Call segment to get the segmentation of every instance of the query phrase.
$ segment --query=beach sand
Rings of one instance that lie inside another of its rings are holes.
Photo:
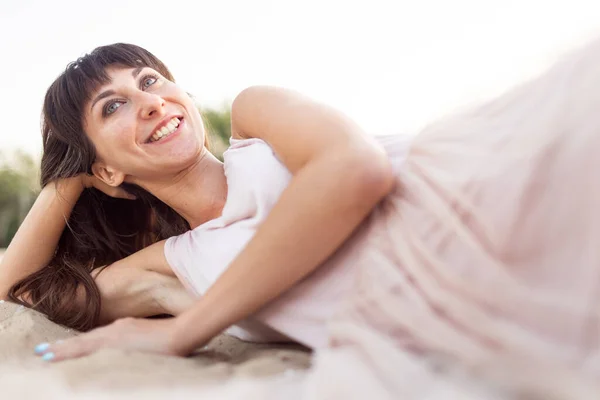
[[[284,399],[288,400],[313,399],[389,399],[376,376],[353,358],[347,358],[347,363],[320,361],[321,381],[313,382],[318,390],[318,396],[311,391],[309,368],[312,360],[311,354],[301,347],[292,345],[267,345],[245,343],[227,335],[220,335],[191,357],[182,358],[104,350],[84,358],[49,365],[33,354],[33,347],[40,342],[50,342],[74,336],[76,332],[52,323],[42,314],[8,302],[0,303],[0,399],[7,399],[138,399],[250,399],[263,400]],[[491,397],[473,395],[473,389],[435,378],[425,371],[425,364],[405,361],[403,379],[427,382],[417,385],[419,396],[409,396],[405,398],[444,399],[453,398],[487,400]],[[446,396],[453,393],[459,397]]]
[[[263,379],[299,379],[310,365],[311,355],[307,350],[295,345],[271,345],[246,343],[225,335],[218,336],[191,357],[182,358],[122,352],[113,350],[103,350],[89,357],[52,364],[45,363],[33,354],[33,347],[40,342],[50,342],[75,336],[76,332],[50,322],[45,316],[32,310],[4,301],[0,306],[0,389],[3,398],[30,398],[42,396],[47,397],[48,384],[61,388],[59,399],[64,397],[66,391],[81,395],[85,393],[110,394],[114,395],[140,393],[148,391],[156,394],[174,390],[179,392],[202,393],[202,388]]]
[[[284,344],[272,345],[247,343],[227,335],[220,335],[189,358],[181,358],[104,350],[88,357],[52,364],[40,360],[33,352],[34,345],[43,342],[50,342],[75,336],[77,332],[53,323],[40,313],[6,301],[0,301],[0,399],[55,398],[130,398],[134,397],[155,398],[196,398],[201,394],[206,398],[238,398],[240,393],[248,394],[250,398],[262,398],[262,390],[272,393],[279,383],[287,392],[294,382],[302,379],[311,362],[311,353],[301,346]],[[4,251],[0,248],[0,260]]]
[[[239,398],[242,392],[245,398],[261,399],[267,392],[272,396],[280,385],[288,399],[295,382],[300,383],[311,362],[311,353],[299,345],[272,345],[247,343],[226,335],[221,335],[212,340],[206,347],[197,351],[192,357],[182,358],[103,350],[89,357],[52,364],[48,364],[34,355],[33,348],[37,343],[50,342],[75,336],[77,332],[50,322],[43,314],[5,301],[0,301],[0,399],[19,399],[112,398],[174,398],[226,398]],[[0,250],[0,260],[4,251]]]

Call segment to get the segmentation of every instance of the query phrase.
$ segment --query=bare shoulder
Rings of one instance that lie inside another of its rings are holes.
[[[329,105],[317,101],[294,90],[271,86],[253,86],[244,90],[237,96],[232,105],[232,137],[237,138],[258,138],[267,142],[293,174],[310,161],[318,158],[326,153],[330,154],[352,148],[355,154],[378,156],[382,153],[359,125],[341,111]]]
[[[242,90],[233,101],[231,109],[232,117],[232,137],[243,139],[243,138],[254,137],[252,133],[255,129],[257,124],[268,121],[276,110],[280,111],[285,109],[287,105],[302,98],[309,100],[299,93],[292,90],[280,87],[263,85],[255,85]]]

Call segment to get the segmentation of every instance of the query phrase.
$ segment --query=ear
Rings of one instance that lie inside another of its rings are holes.
[[[125,178],[125,174],[101,162],[95,162],[92,166],[92,172],[95,177],[111,187],[116,187],[120,186],[123,182]]]

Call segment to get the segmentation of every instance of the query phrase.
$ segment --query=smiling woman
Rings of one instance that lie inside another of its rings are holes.
[[[191,97],[178,86],[165,66],[150,53],[134,45],[117,44],[100,48],[71,64],[49,89],[44,106],[44,156],[42,160],[42,181],[44,189],[3,263],[1,285],[17,282],[10,290],[10,297],[44,312],[55,321],[84,330],[127,316],[147,316],[159,313],[178,314],[189,305],[189,297],[174,276],[176,272],[185,284],[182,266],[167,262],[164,240],[227,214],[225,199],[242,201],[246,196],[225,177],[235,174],[208,152],[202,119]],[[326,249],[313,253],[318,257],[302,266],[313,268],[331,253],[362,219],[392,183],[387,158],[379,146],[367,138],[357,126],[335,110],[317,104],[295,93],[275,88],[252,88],[242,92],[234,104],[233,139],[240,142],[229,150],[252,143],[251,138],[262,138],[280,158],[270,169],[318,176],[324,185],[337,193],[349,191],[348,203],[337,204],[347,217]],[[214,252],[221,259],[214,266],[226,267],[223,256],[232,257],[241,252],[250,237],[246,234],[216,241],[212,234],[200,246],[231,244],[230,250]],[[267,327],[241,323],[247,328],[236,330],[240,336],[262,340],[269,338],[289,339]],[[210,324],[210,332],[223,329],[240,319],[231,315],[240,312],[238,307]],[[298,269],[293,280],[263,292],[272,299],[308,272]],[[24,258],[22,251],[40,236],[44,236],[44,245]],[[288,184],[286,177],[278,186],[268,179],[265,193],[279,193]],[[279,118],[265,120],[262,112],[269,109]],[[250,310],[268,299],[246,302]],[[269,209],[277,199],[269,198]],[[182,247],[174,253],[181,255],[185,251]],[[262,238],[263,244],[276,242]],[[337,183],[331,186],[326,183],[331,179]],[[261,226],[266,214],[260,213]],[[318,135],[325,129],[330,135]]]
[[[203,120],[189,95],[176,84],[165,66],[146,50],[125,43],[101,47],[70,65],[49,89],[44,106],[43,191],[7,251],[0,268],[0,292],[48,313],[52,319],[83,329],[118,321],[61,343],[41,343],[35,351],[48,362],[84,356],[106,347],[178,356],[188,355],[225,329],[243,339],[257,341],[294,340],[318,351],[316,372],[337,374],[355,398],[368,398],[368,389],[393,391],[392,399],[412,388],[401,377],[417,370],[404,361],[432,359],[475,374],[488,373],[519,389],[535,388],[540,398],[549,398],[546,381],[528,373],[544,369],[565,380],[572,373],[598,378],[600,345],[595,339],[600,320],[597,310],[600,277],[597,220],[600,122],[597,111],[600,82],[598,42],[535,79],[480,107],[435,123],[415,137],[370,137],[355,123],[337,110],[282,88],[259,86],[244,89],[233,102],[231,113],[232,142],[221,163],[206,148]],[[174,314],[175,318],[155,320],[121,317],[144,317],[161,313]]]
[[[41,168],[42,193],[28,220],[29,224],[37,222],[31,217],[37,213],[46,214],[44,223],[57,226],[44,226],[45,237],[32,240],[42,241],[42,246],[31,247],[26,222],[21,229],[13,247],[23,242],[27,246],[28,260],[16,254],[17,250],[10,251],[3,265],[11,265],[10,270],[2,269],[1,287],[6,295],[8,282],[21,281],[11,289],[11,296],[15,301],[25,299],[35,308],[47,314],[55,321],[83,330],[97,326],[101,317],[101,294],[107,288],[98,289],[90,274],[100,267],[109,265],[152,243],[189,229],[188,222],[149,192],[134,184],[125,182],[125,175],[119,175],[115,166],[122,166],[132,154],[139,164],[153,164],[153,155],[146,153],[145,159],[141,159],[143,142],[134,138],[133,133],[147,139],[156,125],[155,120],[144,125],[145,131],[132,131],[127,137],[127,120],[116,115],[123,104],[127,109],[127,90],[140,92],[147,99],[158,101],[158,96],[137,89],[147,89],[154,85],[161,86],[174,80],[167,68],[151,54],[140,48],[128,45],[117,45],[100,49],[70,65],[48,90],[44,104],[43,131],[44,151]],[[109,65],[119,65],[116,71],[127,72],[115,81],[110,74]],[[112,153],[124,156],[108,164],[102,160]],[[48,221],[49,207],[55,207],[57,216]],[[197,152],[201,145],[180,147]],[[63,215],[68,217],[68,229],[64,229]],[[92,123],[95,128],[87,132],[85,123]],[[63,204],[57,204],[56,195],[63,198]],[[119,146],[129,151],[126,156]],[[93,137],[106,139],[94,142]],[[146,312],[155,313],[157,309],[151,309]],[[40,204],[46,198],[48,205]],[[29,232],[35,237],[40,233]],[[99,178],[90,176],[96,172]]]

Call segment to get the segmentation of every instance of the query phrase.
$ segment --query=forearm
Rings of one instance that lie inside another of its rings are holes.
[[[354,165],[352,158],[345,160],[343,154],[333,154],[340,158],[337,164],[325,159],[316,160],[298,172],[252,240],[216,282],[196,304],[176,320],[174,338],[180,353],[185,354],[237,321],[248,316],[285,291],[320,265],[343,243],[383,196],[388,193],[392,185],[387,163],[377,164],[377,160],[372,161],[375,165],[365,168]]]
[[[49,184],[42,190],[9,246],[0,264],[0,298],[6,298],[10,287],[20,280],[46,266],[52,258],[56,249],[59,240],[74,206],[82,191],[83,187],[77,177],[61,180],[58,185],[54,183]]]

